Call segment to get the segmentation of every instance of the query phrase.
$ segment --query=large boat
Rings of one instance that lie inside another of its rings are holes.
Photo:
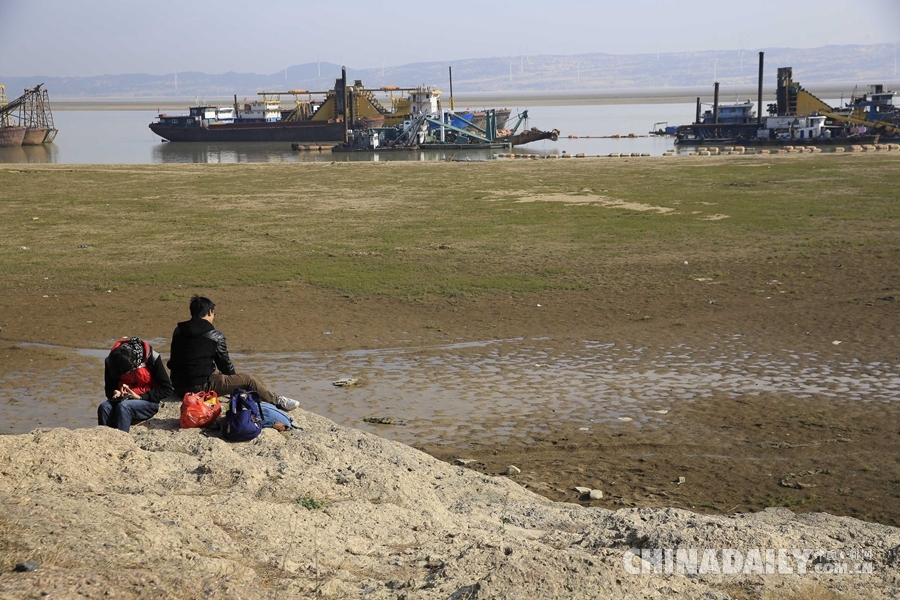
[[[334,89],[324,92],[313,92],[305,90],[290,90],[283,92],[260,92],[257,101],[238,103],[236,96],[233,106],[223,107],[208,105],[190,107],[187,115],[160,114],[149,126],[154,133],[171,142],[287,142],[299,144],[331,145],[345,142],[352,131],[384,126],[392,126],[413,120],[423,113],[435,113],[441,110],[440,91],[430,86],[407,88],[389,86],[373,89],[365,88],[359,79],[348,86],[345,73],[335,83]],[[485,119],[485,112],[460,111],[459,115],[467,121],[476,123]],[[282,107],[282,98],[293,96],[292,106]],[[501,115],[504,125],[511,111],[504,108]],[[376,94],[385,97],[381,101]]]
[[[713,109],[701,112],[700,98],[697,99],[696,117],[694,123],[678,127],[675,143],[683,145],[731,145],[754,146],[871,144],[881,141],[892,141],[900,135],[900,116],[892,101],[894,93],[883,89],[881,85],[871,86],[871,93],[854,99],[844,108],[833,108],[794,81],[791,67],[778,68],[777,77],[776,102],[767,106],[768,117],[754,111],[750,100],[728,104],[719,104],[719,83],[715,83]],[[758,109],[761,108],[763,60],[760,52],[760,72]]]

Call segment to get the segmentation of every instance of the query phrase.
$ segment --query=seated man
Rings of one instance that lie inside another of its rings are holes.
[[[209,389],[221,396],[230,395],[235,388],[257,391],[264,402],[272,404],[285,411],[293,410],[300,405],[298,401],[282,396],[277,396],[251,375],[237,374],[228,354],[225,336],[212,325],[215,315],[215,304],[207,298],[195,295],[190,302],[191,319],[178,324],[173,334],[170,359],[168,363],[176,395],[182,397],[187,393]]]
[[[105,362],[105,391],[107,400],[98,407],[98,425],[116,428],[129,433],[132,422],[150,419],[157,413],[160,401],[173,395],[173,387],[160,355],[146,342],[136,337],[120,339],[113,347]]]

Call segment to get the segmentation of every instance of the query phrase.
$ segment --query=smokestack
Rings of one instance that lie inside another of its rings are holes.
[[[764,52],[760,51],[759,54],[759,64],[758,87],[757,121],[758,125],[762,125],[763,101],[763,85],[764,63]]]
[[[696,109],[695,124],[700,124],[701,120],[701,101],[700,97],[697,97],[696,102]]]
[[[452,79],[452,66],[449,67],[449,75],[450,97],[450,111],[454,110],[453,86]]]
[[[714,99],[713,112],[714,124],[718,125],[718,116],[719,94],[719,89],[720,85],[718,81],[714,83]]]
[[[340,101],[339,99],[344,126],[344,141],[345,143],[349,141],[348,134],[347,109],[346,94],[346,86],[347,82],[346,71],[346,67],[342,65],[342,72],[340,96]]]

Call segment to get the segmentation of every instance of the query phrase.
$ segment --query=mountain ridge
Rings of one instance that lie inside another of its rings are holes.
[[[756,86],[759,56],[756,51],[709,51],[649,54],[619,54],[597,53],[566,56],[552,55],[477,58],[442,62],[420,62],[384,68],[359,69],[347,67],[348,81],[362,80],[368,87],[434,85],[444,89],[449,85],[448,66],[453,68],[454,93],[566,91],[580,90],[641,89],[710,86],[717,80],[724,86]],[[17,91],[43,83],[55,98],[66,99],[212,97],[251,96],[260,91],[283,91],[294,89],[321,91],[330,89],[341,74],[341,65],[327,62],[296,64],[274,74],[239,73],[232,71],[216,74],[188,71],[158,75],[139,73],[82,77],[53,77],[49,76],[7,77],[0,75],[0,84],[5,84],[9,99],[18,97]],[[805,85],[855,81],[859,85],[896,81],[896,44],[868,45],[832,45],[809,49],[787,48],[765,48],[765,86],[774,84],[776,68],[793,66],[795,78]]]

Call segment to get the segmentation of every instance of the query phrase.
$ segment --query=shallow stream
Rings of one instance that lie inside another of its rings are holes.
[[[891,402],[900,400],[900,370],[897,365],[845,359],[840,351],[798,353],[787,349],[769,353],[754,352],[739,335],[721,337],[708,346],[639,347],[595,340],[513,339],[423,347],[352,351],[269,354],[231,354],[240,371],[258,375],[278,393],[299,399],[302,407],[346,425],[371,431],[404,443],[439,444],[461,440],[528,441],[560,426],[589,427],[597,423],[630,422],[639,427],[655,426],[671,418],[686,403],[709,397],[751,397],[763,394],[788,394],[803,398],[817,397],[850,402]],[[95,424],[95,408],[102,398],[102,362],[106,350],[75,349],[71,351],[97,363],[90,374],[80,365],[63,366],[56,372],[10,374],[2,383],[10,400],[0,404],[2,433],[24,433],[36,427],[85,427]],[[392,419],[396,425],[374,425],[362,421],[367,417]],[[356,386],[338,387],[332,383],[342,378],[358,379]],[[149,341],[166,354],[166,339]]]

